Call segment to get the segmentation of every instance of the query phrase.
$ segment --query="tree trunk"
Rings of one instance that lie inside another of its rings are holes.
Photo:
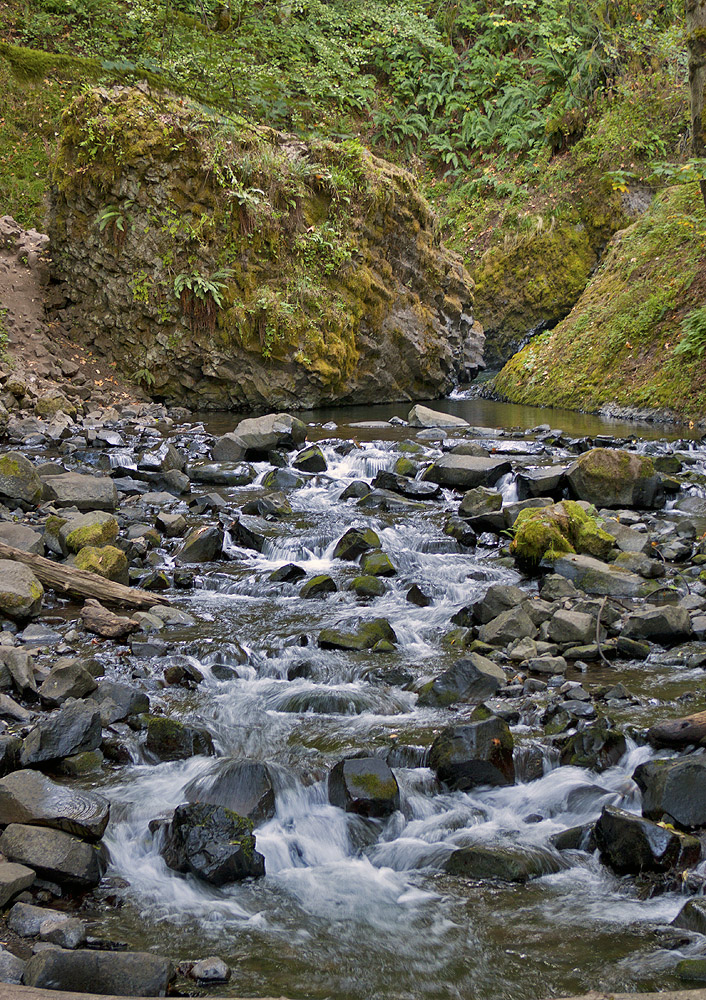
[[[107,580],[93,573],[53,562],[43,557],[26,552],[0,542],[0,559],[13,560],[27,565],[44,586],[59,593],[85,598],[94,598],[112,604],[140,609],[146,609],[159,604],[171,604],[168,599],[153,593]]]
[[[706,103],[706,0],[686,0],[686,23],[689,60],[689,73],[692,139],[691,147],[692,157],[699,158],[706,156],[706,121],[705,117]],[[701,180],[700,187],[706,209],[706,180]]]

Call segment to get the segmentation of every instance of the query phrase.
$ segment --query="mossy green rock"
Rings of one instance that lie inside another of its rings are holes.
[[[553,558],[563,553],[580,553],[604,560],[615,546],[615,539],[601,528],[594,508],[586,509],[574,501],[564,501],[547,507],[526,509],[520,512],[515,523],[515,535],[509,549],[519,564],[527,568],[536,568],[543,559]]]
[[[20,563],[10,560],[0,560],[0,613],[14,619],[24,619],[35,616],[40,611],[44,592],[43,587],[30,568]]]
[[[386,817],[399,808],[400,804],[399,787],[394,775],[387,764],[379,758],[373,757],[339,761],[329,774],[328,785],[329,802],[350,812],[369,817]]]
[[[395,567],[387,554],[380,550],[367,553],[361,558],[361,569],[365,575],[388,577],[396,575],[397,571]]]
[[[126,555],[123,551],[111,545],[101,547],[87,546],[79,551],[75,559],[75,564],[78,569],[94,573],[106,579],[128,585],[128,564]]]
[[[61,529],[61,535],[69,551],[75,553],[88,546],[99,547],[111,545],[118,538],[119,528],[117,520],[107,512],[97,512],[72,519]]]
[[[609,448],[596,448],[584,453],[565,473],[572,494],[580,499],[601,507],[618,508],[628,507],[653,508],[663,506],[664,496],[660,476],[656,471],[651,458],[622,450]],[[587,554],[598,555],[593,552]]]
[[[397,642],[397,636],[387,620],[382,618],[370,621],[361,626],[357,632],[348,632],[340,629],[332,628],[323,629],[319,635],[319,644],[322,648],[360,651],[374,648],[379,642],[388,642],[394,646]]]
[[[448,873],[478,880],[495,879],[510,882],[525,882],[531,879],[559,871],[563,866],[557,857],[548,851],[536,849],[502,845],[488,845],[479,843],[455,850],[444,864],[444,868]]]
[[[206,732],[186,725],[178,720],[160,716],[146,716],[147,732],[145,743],[145,749],[160,761],[186,759],[199,754],[214,754],[212,737]]]
[[[374,530],[369,528],[349,528],[337,542],[334,548],[333,559],[354,560],[364,553],[372,549],[379,549],[381,545],[380,538]]]
[[[8,452],[0,455],[0,498],[4,497],[13,500],[18,500],[33,504],[39,503],[42,497],[43,485],[32,463],[20,452]]]
[[[381,596],[385,594],[387,590],[386,585],[378,577],[370,575],[362,575],[354,578],[350,585],[350,589],[354,591],[359,597],[368,597],[372,598]]]
[[[321,574],[307,580],[300,590],[299,596],[303,598],[308,598],[321,597],[327,594],[336,592],[337,588],[336,584],[332,577],[326,574]]]

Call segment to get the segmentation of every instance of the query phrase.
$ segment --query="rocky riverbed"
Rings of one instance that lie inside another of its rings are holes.
[[[643,439],[636,428],[577,436],[545,425],[507,430],[418,406],[389,420],[305,421],[284,413],[206,426],[186,410],[129,402],[106,408],[57,404],[31,413],[5,377],[6,430],[0,451],[0,557],[0,663],[0,890],[5,922],[0,980],[137,995],[284,994],[294,997],[448,996],[450,991],[527,999],[587,989],[672,988],[706,978],[703,835],[706,824],[706,720],[702,680],[706,666],[706,448],[697,437]],[[118,604],[124,586],[142,608]],[[98,591],[80,600],[87,573]]]

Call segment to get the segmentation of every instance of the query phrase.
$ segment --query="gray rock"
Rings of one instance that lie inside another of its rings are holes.
[[[72,890],[83,891],[93,888],[99,883],[106,866],[104,854],[99,848],[65,832],[52,829],[18,824],[9,824],[0,837],[0,850],[10,860],[34,869],[40,877]]]
[[[165,473],[174,470],[180,471],[184,468],[185,462],[184,456],[169,442],[165,441],[154,450],[144,452],[138,461],[138,468],[146,472]]]
[[[219,956],[212,956],[195,962],[189,971],[189,976],[198,982],[208,984],[228,982],[231,976],[231,969]]]
[[[256,850],[256,841],[252,831],[252,822],[220,806],[198,803],[189,803],[178,806],[165,833],[161,852],[167,865],[177,871],[196,875],[211,884],[219,886],[251,877],[263,876],[265,872],[264,859]]]
[[[29,504],[38,504],[42,497],[43,485],[32,463],[21,452],[7,452],[0,455],[0,496],[9,500],[22,501]]]
[[[157,514],[156,521],[158,527],[167,538],[183,537],[187,529],[187,522],[183,515],[176,513],[161,512]]]
[[[548,634],[552,641],[562,644],[587,644],[595,640],[596,632],[596,620],[589,614],[561,609],[556,612],[549,623]]]
[[[565,482],[566,466],[550,466],[534,469],[530,469],[519,472],[516,477],[517,494],[520,501],[532,498],[545,498],[560,499]]]
[[[565,658],[561,656],[542,655],[528,658],[526,662],[526,669],[533,673],[549,675],[560,675],[565,673],[567,669],[567,662]]]
[[[595,827],[595,837],[603,862],[620,874],[637,874],[644,871],[667,871],[676,867],[683,869],[695,865],[700,858],[701,846],[698,839],[667,828],[613,806],[605,806]]]
[[[230,462],[234,463],[239,462],[244,458],[247,450],[247,446],[243,440],[236,434],[230,432],[217,439],[213,446],[211,454],[213,459],[220,462]]]
[[[328,796],[331,804],[366,817],[384,817],[399,809],[400,803],[399,787],[396,779],[389,767],[382,759],[375,757],[363,757],[339,761],[329,773],[328,782]]]
[[[131,685],[116,681],[108,680],[101,680],[94,691],[90,700],[98,705],[101,715],[102,725],[106,726],[118,721],[122,721],[136,715],[149,712],[150,704],[149,698],[146,693]]]
[[[149,716],[147,722],[147,734],[145,742],[145,750],[158,760],[165,761],[187,759],[200,754],[214,754],[213,739],[208,732],[186,725],[178,720],[159,716]]]
[[[331,576],[327,574],[320,574],[307,580],[299,591],[299,596],[303,598],[315,598],[324,596],[337,591],[337,585]]]
[[[409,411],[408,418],[408,422],[411,427],[431,428],[440,427],[444,428],[463,427],[468,427],[469,425],[467,421],[457,416],[437,411],[434,410],[421,404],[417,404]]]
[[[47,916],[40,925],[39,934],[41,940],[55,944],[62,948],[75,949],[85,944],[86,940],[86,927],[83,921],[63,914],[59,916]]]
[[[484,624],[489,622],[505,611],[521,605],[527,597],[526,593],[517,587],[510,585],[495,584],[490,587],[484,596],[472,605],[471,610],[473,623]]]
[[[236,487],[248,485],[255,479],[256,473],[252,465],[242,462],[196,462],[188,464],[186,471],[193,482]]]
[[[10,862],[0,862],[0,908],[4,908],[12,898],[29,887],[34,883],[36,876],[33,870],[23,865]]]
[[[38,614],[41,608],[44,592],[43,587],[30,568],[20,563],[10,560],[0,559],[0,613],[14,619],[25,619]]]
[[[67,919],[67,914],[60,911],[17,901],[9,911],[7,922],[9,928],[20,937],[34,937],[38,936],[41,923],[50,917],[57,919]]]
[[[209,562],[219,558],[222,552],[223,540],[223,534],[220,528],[213,526],[203,526],[192,529],[186,537],[176,555],[181,562],[194,563]]]
[[[479,641],[495,646],[504,646],[516,639],[525,637],[534,638],[538,635],[538,630],[522,606],[509,609],[481,627],[478,632]]]
[[[29,553],[44,555],[44,544],[41,535],[26,525],[20,523],[6,522],[0,522],[0,542]]]
[[[118,494],[114,482],[108,477],[99,477],[71,472],[53,476],[45,481],[44,489],[46,498],[50,500],[56,508],[75,506],[80,512],[95,511],[115,511],[118,505]]]
[[[644,608],[629,615],[622,630],[622,635],[628,638],[639,640],[646,639],[677,642],[689,637],[692,631],[689,612],[685,608],[678,605],[664,605],[654,608]]]
[[[693,756],[674,759],[659,759],[646,762],[636,768],[633,777],[642,793],[642,811],[647,818],[660,821],[666,816],[668,820],[686,828],[698,828],[706,825],[706,756]]]
[[[36,770],[25,769],[13,772],[0,780],[0,825],[16,823],[50,827],[93,840],[98,840],[103,835],[109,819],[109,804],[101,796],[57,783]]]
[[[423,479],[437,483],[442,486],[466,491],[481,486],[492,486],[504,475],[511,471],[511,464],[504,459],[486,458],[453,454],[447,454],[435,462],[425,471]]]
[[[12,679],[14,686],[19,694],[26,697],[37,696],[37,687],[34,672],[34,659],[25,649],[1,647],[0,652],[0,662],[4,663]]]
[[[23,976],[26,963],[12,953],[0,947],[0,982],[12,984],[19,984],[23,982]]]
[[[298,453],[294,458],[292,462],[293,467],[301,471],[313,473],[318,473],[326,471],[327,467],[327,463],[323,453],[318,445],[311,445]]]
[[[306,440],[306,426],[301,420],[286,413],[272,413],[263,416],[245,419],[239,422],[234,433],[244,445],[248,452],[267,452],[280,447],[291,448]]]
[[[645,581],[639,576],[626,570],[622,570],[589,556],[569,553],[563,554],[551,562],[551,567],[555,573],[565,577],[586,593],[611,596],[634,597],[643,595],[646,587]]]
[[[611,518],[605,518],[602,525],[603,530],[615,537],[618,548],[625,553],[639,554],[648,556],[652,550],[652,543],[650,535],[646,532],[639,532],[620,522]]]
[[[134,952],[118,952],[81,949],[72,951],[56,948],[32,956],[25,966],[24,983],[29,986],[46,989],[140,997],[164,997],[173,975],[172,965],[168,959],[150,953]]]
[[[334,546],[333,559],[350,560],[357,560],[363,553],[373,549],[379,549],[381,545],[379,536],[371,529],[349,528]]]
[[[483,487],[479,487],[467,491],[464,495],[459,506],[459,515],[467,519],[489,514],[497,513],[501,510],[503,503],[503,498],[500,492]]]
[[[559,871],[564,866],[554,854],[548,850],[501,845],[474,844],[454,850],[444,864],[444,870],[452,874],[476,880],[496,879],[501,881],[522,883],[531,879]]]
[[[51,762],[83,751],[96,749],[101,743],[101,723],[100,712],[81,701],[67,702],[48,718],[41,720],[25,738],[20,756],[21,767],[28,767],[34,764]]]
[[[673,926],[686,929],[706,936],[706,900],[702,897],[697,897],[687,901],[672,922]]]
[[[477,709],[472,718],[478,714],[487,715],[465,725],[447,727],[435,739],[430,749],[429,765],[436,773],[438,778],[453,790],[466,791],[478,785],[502,786],[514,784],[513,739],[507,724],[499,718]]]
[[[85,697],[96,689],[96,682],[92,675],[82,666],[80,660],[74,660],[73,662],[53,667],[48,676],[42,684],[39,690],[39,694],[41,701],[50,707],[57,707],[64,703],[68,698],[80,699]]]
[[[186,785],[183,794],[188,803],[200,802],[224,807],[239,815],[259,824],[271,818],[275,812],[275,786],[272,772],[268,765],[255,760],[240,760],[229,758],[219,758],[207,772],[202,773]]]
[[[419,705],[442,707],[458,701],[470,702],[474,701],[478,702],[493,694],[507,682],[503,669],[490,660],[477,653],[471,652],[451,666],[422,690],[419,697]]]
[[[649,458],[618,449],[597,448],[584,453],[568,469],[566,475],[572,495],[600,507],[615,508],[654,508],[662,506],[665,497],[660,478]]]

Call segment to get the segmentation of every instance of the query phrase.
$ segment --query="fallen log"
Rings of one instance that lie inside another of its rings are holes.
[[[93,598],[111,604],[139,609],[147,609],[159,604],[169,605],[170,601],[163,596],[136,588],[132,588],[103,578],[93,573],[70,566],[56,563],[41,556],[32,554],[0,542],[0,559],[14,560],[28,566],[44,586],[58,593],[85,598]]]
[[[653,746],[659,748],[672,748],[677,749],[693,744],[702,746],[706,744],[706,712],[700,712],[692,715],[671,720],[665,720],[657,723],[649,729],[647,734],[648,742]]]

